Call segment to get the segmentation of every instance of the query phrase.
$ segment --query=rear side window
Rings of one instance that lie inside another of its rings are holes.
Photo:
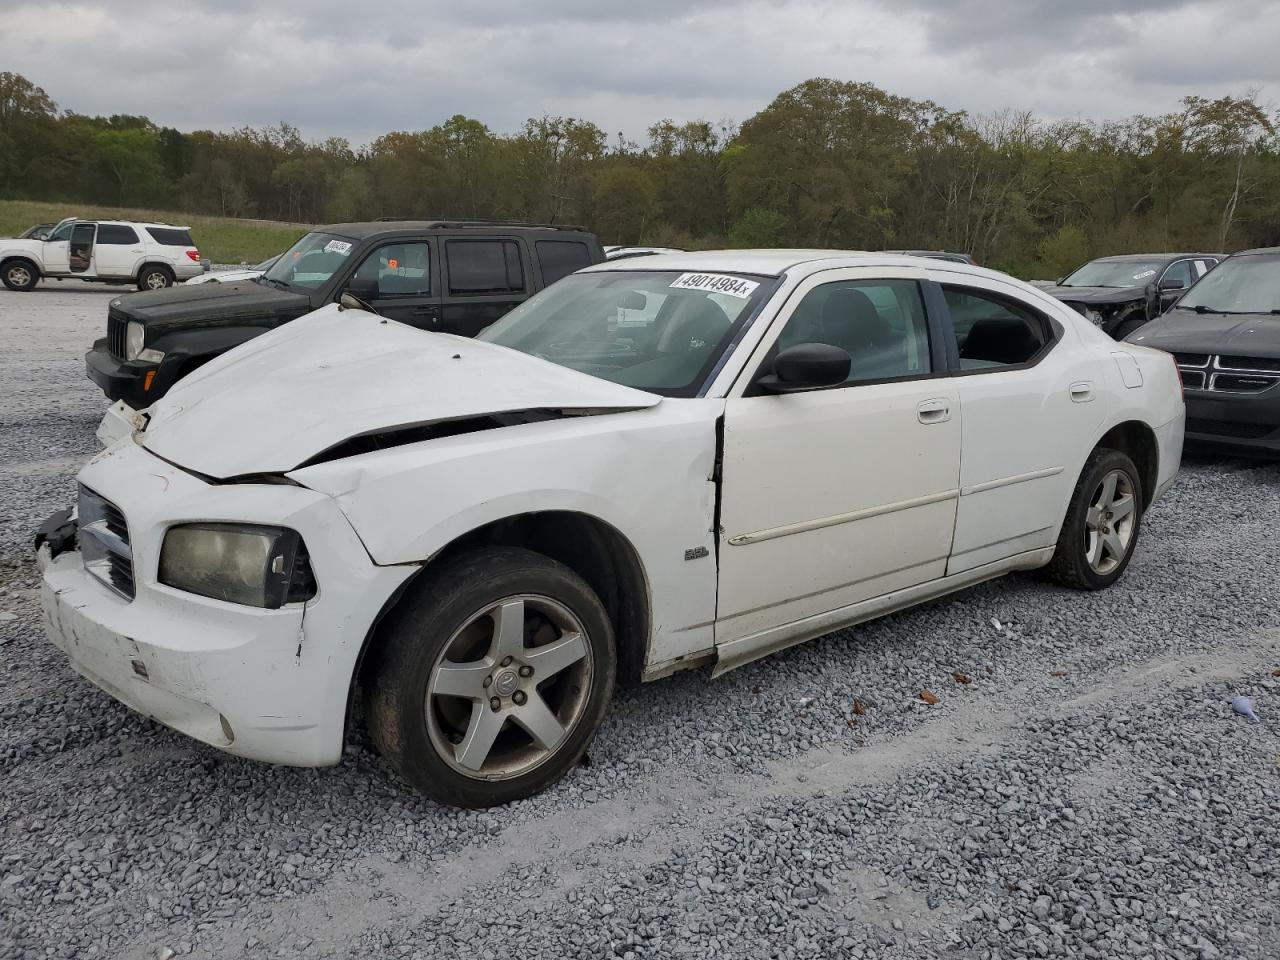
[[[541,267],[543,285],[549,285],[565,276],[591,264],[590,252],[586,244],[578,241],[536,241],[536,248]]]
[[[524,292],[525,284],[519,246],[515,241],[463,240],[448,240],[446,244],[449,275],[449,290],[451,294],[470,295]]]
[[[193,247],[194,243],[188,230],[176,228],[146,227],[146,231],[154,241],[162,245],[170,246]]]
[[[126,245],[138,243],[139,239],[134,229],[129,226],[117,224],[100,224],[98,229],[97,238],[97,244]]]
[[[1052,339],[1047,321],[1036,312],[991,293],[971,288],[944,286],[943,291],[951,317],[961,370],[972,371],[1024,365],[1033,360]]]

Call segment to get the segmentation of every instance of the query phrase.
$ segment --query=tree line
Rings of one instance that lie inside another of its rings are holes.
[[[741,125],[663,120],[649,128],[645,144],[613,137],[591,121],[546,116],[529,120],[515,134],[496,133],[479,120],[459,115],[427,130],[391,132],[362,147],[337,137],[310,143],[291,125],[186,133],[137,115],[89,116],[61,110],[42,89],[18,74],[0,72],[0,197],[178,209],[193,213],[317,223],[391,216],[493,218],[585,224],[606,242],[684,247],[808,246],[858,249],[935,248],[970,253],[984,263],[1024,276],[1052,277],[1093,256],[1133,251],[1229,250],[1280,243],[1280,149],[1275,122],[1253,94],[1212,99],[1188,95],[1172,113],[1113,121],[1044,121],[1026,112],[976,116],[888,93],[869,83],[813,79],[787,90]]]

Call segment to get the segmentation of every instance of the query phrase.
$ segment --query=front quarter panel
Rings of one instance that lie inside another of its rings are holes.
[[[651,636],[645,664],[650,666],[712,648],[716,590],[715,501],[715,423],[724,401],[704,399],[666,399],[651,409],[613,414],[565,418],[422,442],[293,471],[289,476],[308,487],[334,495],[377,564],[408,564],[428,560],[457,538],[491,522],[532,512],[565,511],[583,513],[609,524],[632,544],[644,569],[649,595]]]

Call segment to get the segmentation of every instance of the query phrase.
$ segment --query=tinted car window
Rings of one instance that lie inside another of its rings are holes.
[[[1174,281],[1180,281],[1184,287],[1190,286],[1193,281],[1192,264],[1190,260],[1176,261],[1165,272],[1162,277],[1161,282]]]
[[[97,239],[98,244],[127,245],[136,243],[140,240],[133,228],[125,225],[115,224],[99,224]]]
[[[543,284],[548,285],[571,273],[591,264],[590,252],[586,244],[576,241],[537,241],[536,248],[541,266],[541,273]]]
[[[348,288],[358,296],[362,293],[381,299],[401,297],[418,297],[431,294],[429,246],[424,242],[386,244],[370,253],[356,270]]]
[[[943,286],[944,294],[952,320],[961,370],[977,370],[1020,365],[1033,359],[1049,341],[1048,327],[1043,318],[1026,308],[1004,300],[993,294],[970,288]]]
[[[69,241],[72,231],[75,225],[74,220],[60,225],[50,236],[48,240],[57,241]]]
[[[851,361],[847,384],[918,376],[931,372],[927,324],[918,284],[910,280],[837,281],[819,286],[805,295],[780,334],[776,346],[780,351],[803,343],[823,343],[838,347],[850,355]]]
[[[189,247],[194,246],[189,230],[174,228],[145,227],[146,231],[157,243],[167,246],[178,246]]]
[[[450,240],[446,242],[449,274],[449,293],[454,294],[470,295],[523,292],[525,284],[519,246],[515,241]]]

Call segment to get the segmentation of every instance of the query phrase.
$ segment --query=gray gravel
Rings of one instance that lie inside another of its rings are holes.
[[[358,731],[338,768],[316,771],[273,768],[224,756],[132,714],[73,674],[41,635],[28,537],[38,520],[71,500],[75,469],[96,448],[92,433],[105,402],[83,378],[81,354],[102,329],[110,289],[78,285],[0,296],[0,678],[0,958],[93,957],[704,957],[999,958],[1044,957],[1272,958],[1280,955],[1280,573],[1280,467],[1225,460],[1189,462],[1171,496],[1149,516],[1137,560],[1116,589],[1089,596],[1048,586],[1031,577],[1014,577],[778,655],[714,681],[687,674],[620,695],[587,765],[542,797],[479,814],[436,807],[394,780]],[[1238,692],[1254,697],[1259,725],[1232,714],[1228,701]]]

